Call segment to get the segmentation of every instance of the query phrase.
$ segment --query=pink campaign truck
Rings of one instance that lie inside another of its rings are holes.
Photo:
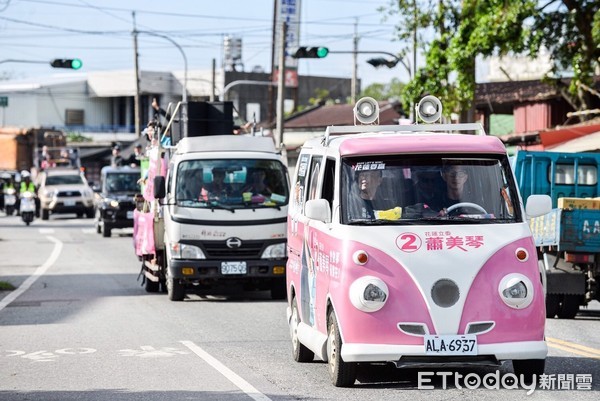
[[[389,126],[378,126],[378,104],[371,98],[360,99],[355,108],[355,118],[361,125],[327,128],[323,137],[310,140],[302,147],[292,184],[288,215],[287,312],[295,362],[309,362],[316,357],[326,362],[334,386],[351,386],[355,382],[357,364],[392,363],[399,367],[477,365],[496,366],[511,360],[515,374],[528,384],[544,371],[547,346],[544,338],[545,322],[544,292],[534,243],[527,219],[551,211],[550,197],[543,195],[531,195],[524,206],[504,147],[498,138],[485,135],[480,124],[433,124],[441,114],[441,102],[430,95],[417,104],[417,114],[425,124]]]

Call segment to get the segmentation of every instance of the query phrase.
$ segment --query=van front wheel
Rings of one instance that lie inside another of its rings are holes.
[[[300,317],[298,309],[297,302],[295,296],[292,302],[292,313],[290,321],[290,333],[292,341],[293,351],[293,357],[296,362],[311,362],[314,358],[314,353],[301,343],[298,337],[298,333],[297,332],[300,321]]]
[[[328,369],[333,385],[337,387],[349,387],[353,385],[356,379],[356,363],[352,363],[344,362],[341,356],[341,351],[342,343],[341,336],[335,314],[332,309],[329,314],[328,323],[327,353],[328,361]]]

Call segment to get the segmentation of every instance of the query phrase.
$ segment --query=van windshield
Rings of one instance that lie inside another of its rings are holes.
[[[448,224],[454,222],[478,224],[495,223],[510,223],[522,221],[516,188],[507,158],[503,156],[465,157],[445,157],[441,155],[419,155],[419,157],[399,155],[373,158],[344,158],[342,166],[342,223],[347,224]]]
[[[288,203],[289,194],[287,177],[285,167],[279,161],[259,159],[216,159],[214,160],[191,160],[181,162],[177,167],[175,186],[175,199],[178,206],[215,209],[215,208],[232,209],[280,207]]]

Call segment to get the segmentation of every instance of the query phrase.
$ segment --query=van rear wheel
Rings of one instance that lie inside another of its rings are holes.
[[[544,372],[545,366],[545,359],[530,359],[528,360],[513,360],[512,362],[515,375],[520,379],[522,374],[523,376],[524,383],[529,384],[533,383],[534,377],[538,382],[540,377]]]
[[[357,365],[354,363],[344,362],[341,356],[341,351],[342,343],[341,336],[335,314],[332,309],[329,314],[328,323],[327,353],[328,361],[328,369],[333,385],[337,387],[349,387],[353,385],[356,379],[356,371]]]
[[[299,339],[297,331],[300,321],[300,317],[298,309],[296,297],[292,301],[292,313],[290,323],[290,333],[292,341],[293,351],[293,357],[296,362],[311,362],[314,358],[314,353],[302,344]]]

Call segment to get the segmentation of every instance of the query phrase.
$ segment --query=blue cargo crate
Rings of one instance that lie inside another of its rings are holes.
[[[550,213],[530,220],[530,226],[534,236],[536,246],[556,246],[558,251],[582,252],[587,253],[596,253],[600,248],[600,210],[572,209],[553,209]]]

